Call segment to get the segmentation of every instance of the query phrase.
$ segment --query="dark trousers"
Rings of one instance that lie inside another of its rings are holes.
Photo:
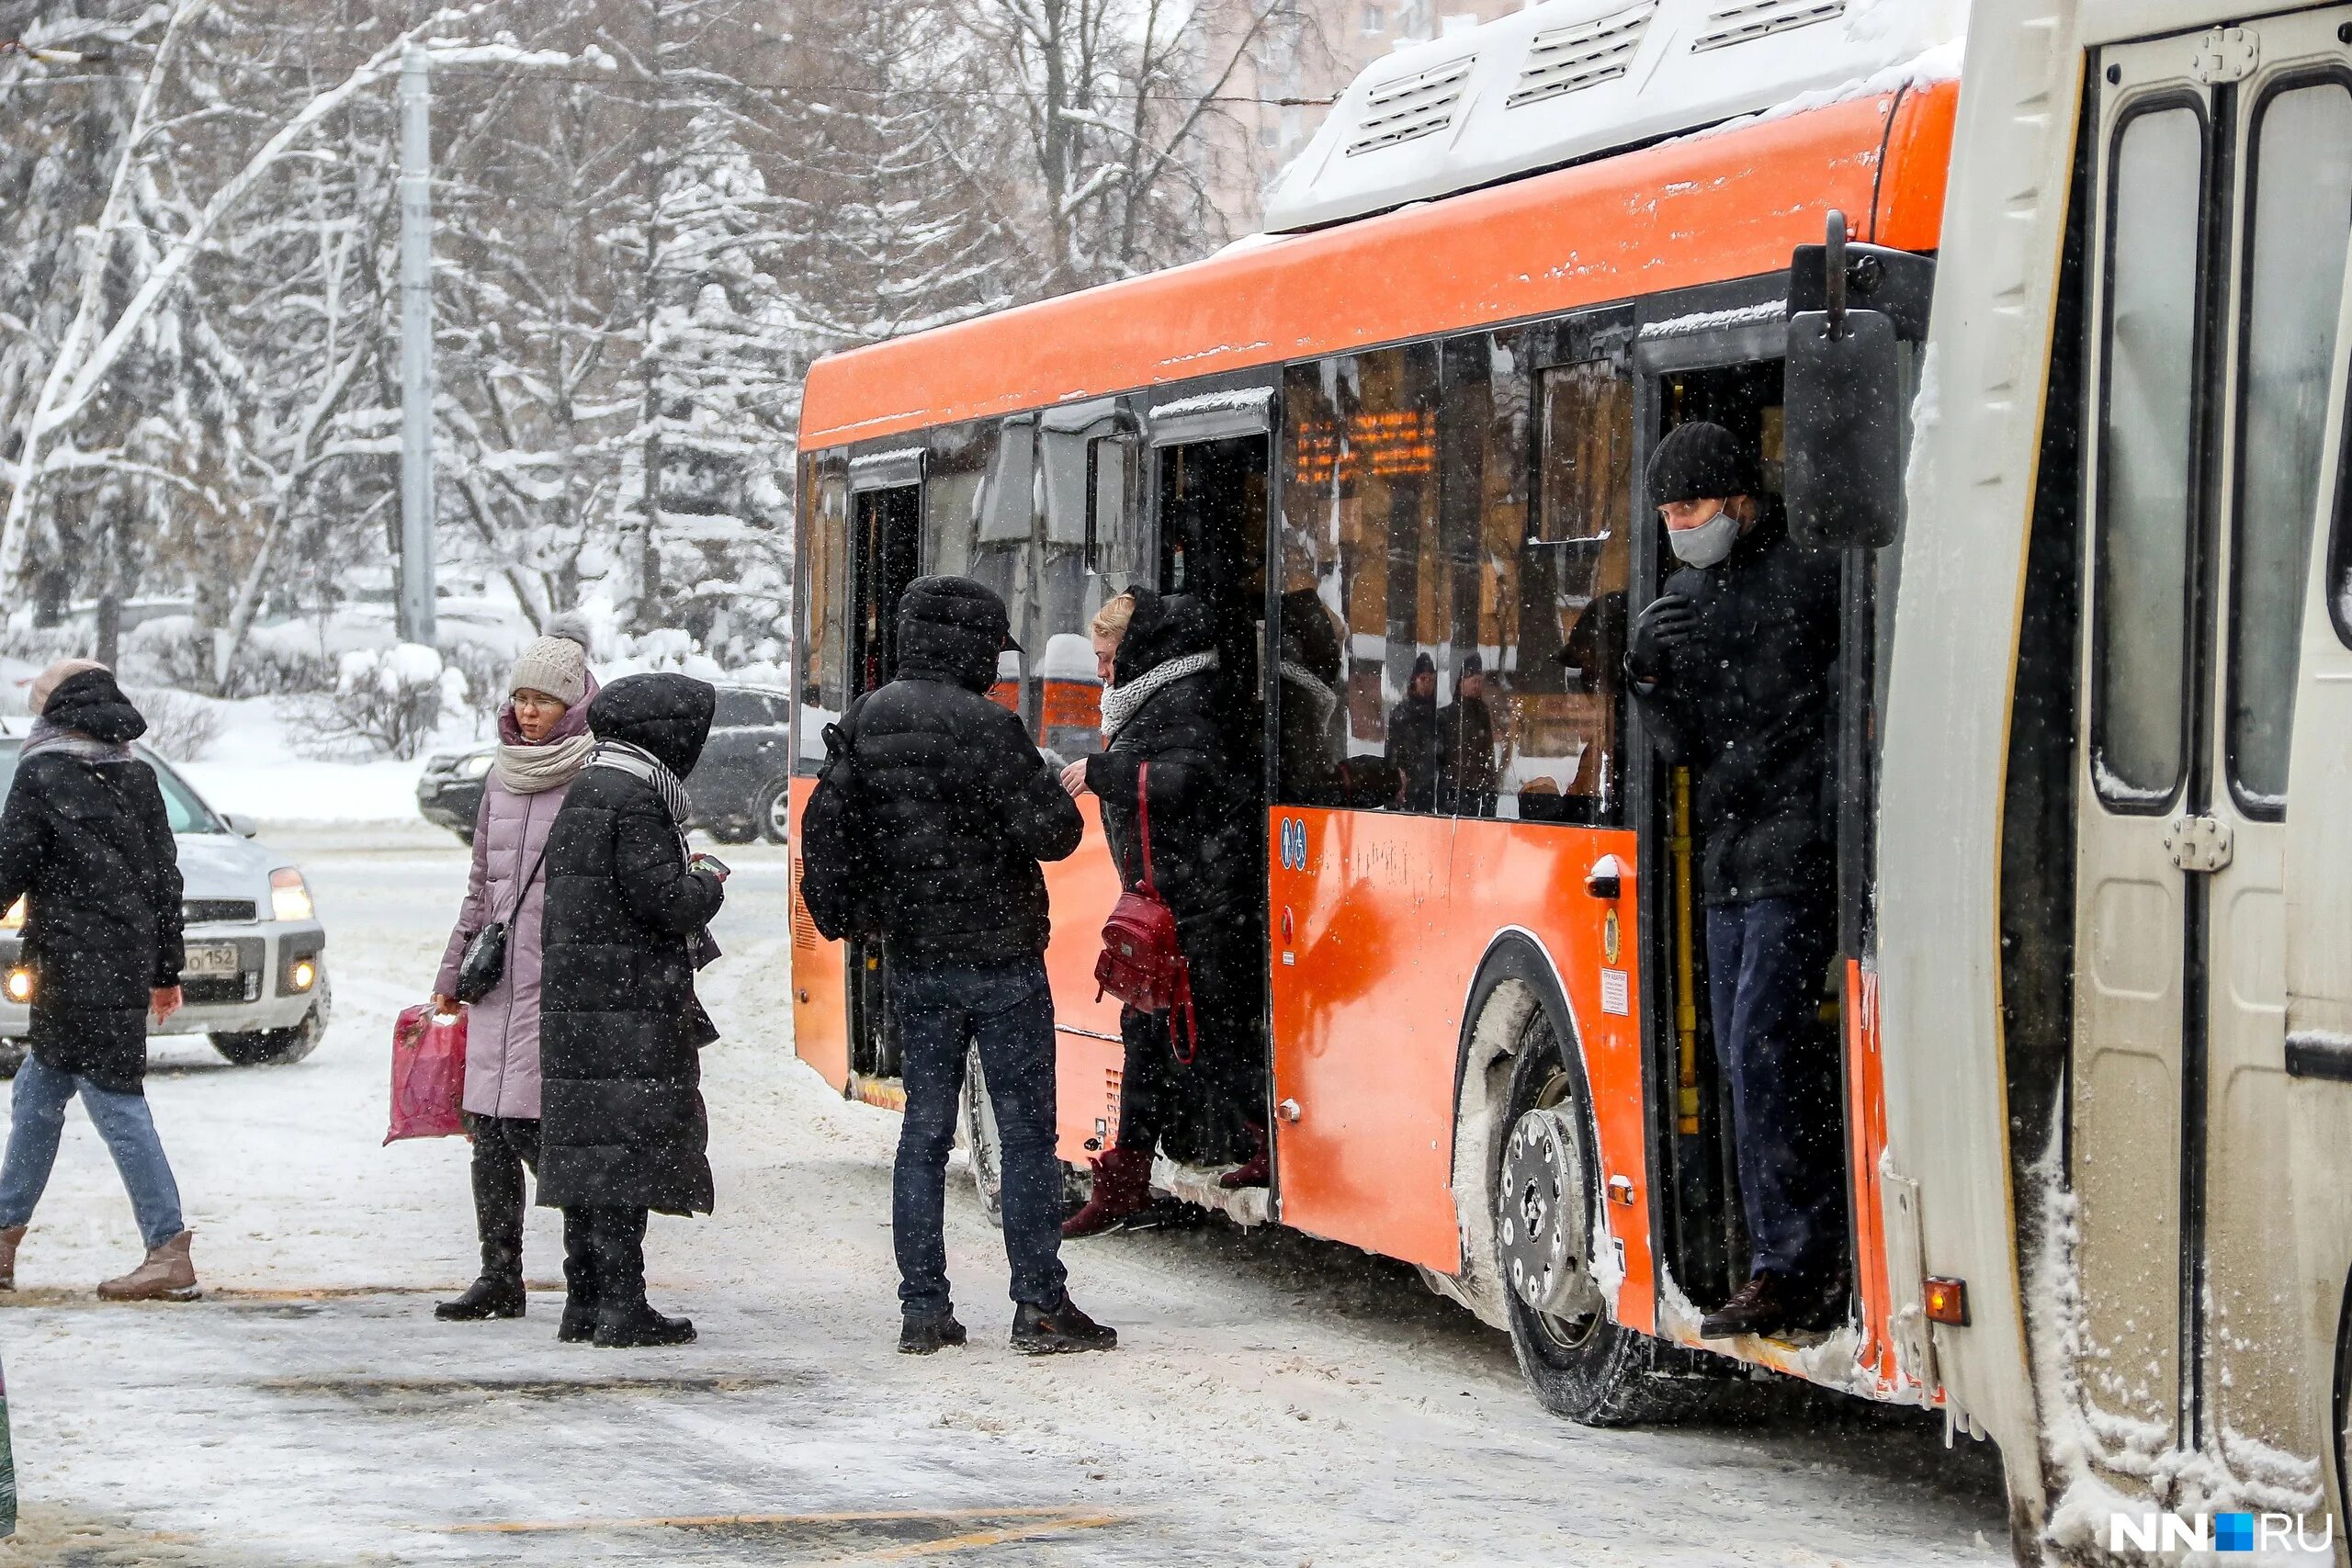
[[[893,1223],[902,1311],[910,1316],[943,1313],[952,1304],[944,1243],[945,1168],[953,1143],[968,1047],[976,1047],[1001,1140],[1003,1233],[1014,1301],[1049,1309],[1061,1303],[1066,1275],[1059,1259],[1062,1177],[1057,1155],[1056,1050],[1051,993],[1042,957],[982,967],[892,964],[889,974],[891,1012],[898,1025],[906,1104],[894,1172]]]
[[[1750,1241],[1752,1271],[1802,1279],[1824,1279],[1842,1269],[1846,1252],[1838,1046],[1818,1014],[1823,983],[1834,944],[1834,917],[1825,900],[1766,898],[1707,908],[1706,937],[1711,1011],[1718,1055],[1729,1080],[1741,1197]]]
[[[521,1283],[526,1203],[525,1170],[536,1175],[539,1148],[539,1121],[533,1119],[504,1118],[467,1112],[464,1120],[471,1140],[471,1183],[481,1249],[482,1278],[497,1283]]]
[[[1180,935],[1190,967],[1197,1031],[1190,1066],[1180,1060],[1169,1014],[1123,1010],[1121,1032],[1125,1046],[1117,1145],[1144,1151],[1159,1146],[1178,1162],[1212,1167],[1247,1160],[1255,1153],[1266,1116],[1262,1013],[1262,945],[1254,921],[1238,916],[1221,931],[1196,931]]]
[[[646,1299],[643,1245],[650,1212],[643,1208],[579,1205],[563,1208],[567,1317],[583,1317],[600,1313],[624,1316],[643,1306]]]

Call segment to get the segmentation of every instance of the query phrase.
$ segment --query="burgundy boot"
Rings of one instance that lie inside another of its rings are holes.
[[[1270,1152],[1266,1131],[1263,1125],[1252,1122],[1249,1127],[1254,1152],[1248,1160],[1219,1177],[1219,1186],[1226,1190],[1241,1190],[1269,1186],[1271,1173]]]
[[[1067,1239],[1092,1236],[1108,1229],[1120,1221],[1141,1212],[1149,1204],[1149,1179],[1153,1160],[1152,1150],[1117,1145],[1092,1161],[1093,1189],[1087,1203],[1062,1224],[1062,1235]]]

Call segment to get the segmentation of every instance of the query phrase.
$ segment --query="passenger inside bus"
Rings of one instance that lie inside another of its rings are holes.
[[[1444,763],[1437,696],[1438,678],[1434,660],[1427,650],[1417,655],[1406,694],[1387,716],[1386,761],[1403,778],[1402,805],[1407,811],[1426,813],[1437,809],[1440,776]]]
[[[1493,720],[1486,700],[1484,663],[1481,654],[1474,650],[1464,658],[1458,679],[1455,700],[1437,715],[1441,750],[1438,793],[1440,809],[1462,816],[1490,817],[1495,814],[1497,773],[1496,745]]]
[[[1646,479],[1679,567],[1634,621],[1625,666],[1662,760],[1691,770],[1709,998],[1717,1060],[1728,1081],[1738,1180],[1748,1240],[1747,1280],[1701,1324],[1704,1337],[1826,1330],[1841,1315],[1848,1284],[1837,1040],[1820,1025],[1818,1000],[1836,941],[1834,851],[1826,789],[1839,588],[1838,561],[1793,544],[1778,500],[1766,487],[1757,450],[1718,423],[1694,419],[1672,430],[1654,451]]]

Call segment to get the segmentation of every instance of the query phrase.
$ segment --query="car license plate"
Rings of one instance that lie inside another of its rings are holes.
[[[184,976],[201,978],[233,978],[241,973],[239,947],[232,943],[196,943],[187,945],[182,972]]]

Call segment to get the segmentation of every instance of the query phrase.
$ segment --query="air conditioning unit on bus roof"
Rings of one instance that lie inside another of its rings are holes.
[[[1758,113],[1900,84],[1905,73],[1956,73],[1967,0],[1541,0],[1524,11],[1391,54],[1365,70],[1343,94],[1309,145],[1273,180],[1267,196],[1267,229],[1277,232],[1313,228],[1463,190]]]

